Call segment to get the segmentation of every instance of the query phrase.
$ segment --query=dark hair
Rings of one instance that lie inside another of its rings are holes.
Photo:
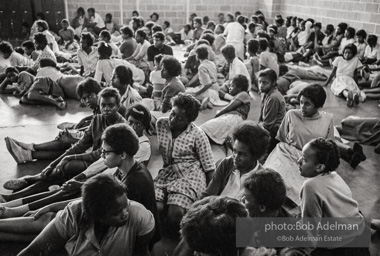
[[[95,14],[95,9],[91,7],[92,8],[88,8],[87,11],[88,12],[94,12]]]
[[[200,60],[204,60],[208,58],[208,48],[205,46],[200,46],[195,49],[195,50],[197,57]]]
[[[121,97],[119,91],[117,89],[109,87],[106,87],[100,91],[98,95],[99,100],[99,102],[101,98],[115,98],[117,106],[118,105],[120,104]]]
[[[209,29],[212,25],[215,29],[216,25],[214,21],[209,21],[207,24],[207,29]]]
[[[227,13],[226,17],[227,16],[230,17],[230,18],[233,22],[235,19],[234,15],[231,13]]]
[[[201,25],[202,27],[203,22],[202,24],[202,19],[199,17],[195,17],[193,20],[193,22],[195,22]]]
[[[261,71],[260,72],[258,77],[265,77],[269,79],[273,84],[273,82],[276,83],[277,81],[277,75],[275,71],[269,68],[267,68]]]
[[[367,35],[366,31],[362,29],[361,29],[356,32],[356,36],[358,36],[359,38],[359,36],[364,38],[365,40],[367,36]]]
[[[49,27],[47,22],[43,20],[38,20],[36,23],[36,25],[43,28],[43,31],[49,30]]]
[[[157,12],[153,12],[150,16],[151,19],[153,17],[151,16],[156,16],[158,21],[159,17],[159,14]]]
[[[312,26],[315,27],[319,27],[321,30],[322,26],[321,22],[317,22]]]
[[[6,75],[10,72],[15,72],[13,73],[19,74],[19,72],[17,68],[12,66],[8,67],[7,67],[5,71],[5,75]]]
[[[150,31],[154,25],[155,25],[152,21],[148,21],[145,25],[145,27],[147,27]]]
[[[342,32],[343,35],[346,29],[347,29],[348,25],[347,23],[339,23],[338,26],[341,30]]]
[[[136,31],[136,35],[137,34],[145,40],[147,36],[146,31],[145,33],[144,29],[139,29]]]
[[[247,43],[247,45],[248,51],[254,54],[256,54],[258,52],[260,45],[260,44],[259,40],[255,39],[250,39]]]
[[[197,47],[204,44],[210,46],[209,41],[208,41],[205,39],[200,39],[195,43],[195,47]]]
[[[204,39],[208,41],[211,47],[212,44],[213,46],[213,44],[215,40],[215,36],[213,34],[207,33],[203,33],[203,34],[200,39]]]
[[[210,196],[195,202],[183,218],[181,222],[181,232],[182,236],[188,244],[191,249],[198,252],[221,256],[240,255],[239,248],[236,247],[236,218],[241,217],[247,217],[247,211],[244,206],[238,200],[226,197],[222,197]]]
[[[333,140],[321,138],[316,138],[311,141],[310,140],[310,145],[315,151],[315,159],[318,164],[323,164],[325,167],[323,171],[323,173],[329,173],[337,169],[340,163],[340,159],[338,148],[336,144]]]
[[[138,120],[144,125],[147,132],[149,131],[151,119],[151,114],[150,112],[144,105],[140,104],[132,104],[128,109],[126,114],[125,119],[128,119],[129,116],[131,116]]]
[[[372,45],[376,45],[377,41],[378,41],[378,37],[376,35],[370,34],[372,35],[369,35],[367,39],[367,43]]]
[[[286,187],[283,179],[279,173],[269,168],[267,168],[253,172],[252,171],[244,182],[244,188],[250,191],[255,200],[257,205],[264,205],[267,209],[272,211],[279,210],[285,202],[286,198]]]
[[[225,29],[225,27],[221,24],[216,25],[216,28],[219,27],[221,31],[221,33],[223,33]]]
[[[110,57],[112,54],[112,48],[109,44],[102,41],[99,44],[98,49],[98,53],[102,55]]]
[[[170,22],[166,20],[165,22],[164,20],[164,24],[165,24],[167,28],[170,27]]]
[[[162,64],[165,69],[166,69],[170,76],[171,77],[175,77],[180,75],[182,69],[181,64],[175,57],[167,55],[162,60]]]
[[[111,13],[107,13],[105,16],[107,19],[107,17],[111,19],[113,18],[111,17],[113,17]]]
[[[81,34],[81,38],[82,42],[84,40],[86,40],[88,45],[91,46],[92,46],[94,42],[94,38],[92,34],[88,32],[82,32]]]
[[[256,28],[256,24],[252,22],[251,21],[248,25],[248,28],[249,30],[254,29]]]
[[[280,25],[278,26],[283,26],[285,21],[284,20],[282,17],[280,18],[279,18],[275,20],[276,24]]]
[[[52,67],[56,68],[57,66],[57,65],[56,61],[51,58],[47,57],[45,58],[41,58],[40,61],[40,66],[41,68],[46,67]]]
[[[46,45],[48,44],[48,42],[45,34],[44,34],[40,32],[34,34],[34,39],[36,43],[42,43]]]
[[[350,49],[355,57],[357,54],[357,49],[356,45],[352,44],[349,44],[345,46],[342,52],[343,55],[346,49]]]
[[[269,44],[267,39],[265,38],[259,38],[260,47],[261,51],[266,51],[267,47],[268,49]]]
[[[105,37],[109,40],[111,40],[111,35],[109,31],[107,30],[102,30],[99,35],[100,36]]]
[[[255,15],[251,15],[250,19],[254,21],[254,23],[258,23],[258,21],[259,21],[257,16]]]
[[[124,123],[115,124],[108,127],[104,130],[102,136],[102,140],[106,143],[118,154],[125,153],[130,156],[134,156],[138,152],[139,148],[139,141],[138,137],[132,127]]]
[[[268,32],[269,30],[273,30],[274,34],[277,34],[277,27],[274,25],[269,25],[267,28]]]
[[[83,7],[79,7],[76,12],[78,14],[80,12],[84,15],[85,15],[85,11]]]
[[[332,32],[334,32],[335,29],[334,26],[335,25],[329,24],[326,26],[326,30],[328,30]]]
[[[7,41],[3,41],[1,42],[0,43],[0,52],[4,53],[5,54],[10,54],[8,55],[12,54],[13,50],[13,49],[12,45],[8,42]]]
[[[121,84],[126,85],[133,85],[134,81],[133,78],[133,74],[132,70],[128,67],[124,65],[117,65],[114,70],[117,75],[119,79]]]
[[[237,140],[242,143],[248,146],[250,154],[252,155],[252,157],[258,160],[267,153],[267,151],[270,139],[270,135],[268,131],[260,125],[252,121],[247,120],[240,123],[234,126],[232,130],[232,137],[234,141]]]
[[[110,175],[104,174],[100,174],[91,178],[85,182],[82,188],[82,204],[84,216],[86,220],[92,223],[100,219],[104,218],[110,213],[109,211],[116,205],[118,197],[126,194],[126,187],[119,181],[115,178]]]
[[[21,46],[26,48],[28,49],[35,50],[35,48],[34,43],[30,40],[26,40],[28,41],[24,41]]]
[[[238,87],[237,88],[241,89],[241,91],[243,91],[247,92],[249,87],[249,82],[247,77],[243,75],[239,74],[237,74],[232,78],[232,82],[230,82],[234,84]]]
[[[157,32],[162,32],[163,30],[163,28],[159,25],[157,24],[152,27],[152,32],[153,34]]]
[[[154,59],[155,62],[160,63],[162,60],[164,56],[163,54],[159,54],[155,56]]]
[[[132,29],[127,26],[125,26],[120,29],[122,33],[123,33],[129,36],[129,37],[133,37],[133,33]]]
[[[19,46],[20,47],[17,47],[13,50],[16,52],[22,55],[24,55],[25,52],[24,52],[23,48]]]
[[[139,16],[139,12],[135,10],[132,12],[132,15],[135,14],[138,16]]]
[[[153,34],[153,38],[157,38],[161,40],[162,41],[166,40],[165,39],[165,37],[164,33],[160,32],[157,32]]]
[[[193,29],[192,28],[190,24],[186,24],[185,23],[184,28],[187,28],[189,31]]]
[[[229,59],[234,59],[236,56],[235,49],[233,45],[230,45],[228,44],[224,46],[221,50],[222,54]]]
[[[186,116],[190,122],[191,122],[195,121],[198,116],[200,109],[201,105],[199,101],[193,96],[189,94],[183,93],[179,93],[178,95],[173,98],[172,99],[172,107],[176,106],[180,108],[185,110]]]
[[[76,92],[79,97],[82,98],[84,92],[89,94],[93,93],[98,94],[101,90],[101,86],[94,78],[88,77],[87,78],[79,83],[76,89]]]
[[[209,18],[208,16],[204,16],[203,19],[203,23],[206,24],[208,23],[210,19]]]
[[[326,93],[322,86],[318,84],[311,84],[306,87],[299,92],[298,96],[297,97],[299,101],[302,95],[303,96],[309,99],[313,103],[316,108],[320,108],[323,107],[324,104],[326,99]]]
[[[245,21],[245,17],[241,15],[239,15],[236,19],[237,22],[241,24],[243,24]]]
[[[69,21],[66,19],[62,19],[61,21],[61,25],[63,23],[69,24]]]
[[[354,38],[356,30],[355,32],[355,29],[352,27],[348,27],[346,30],[347,33],[349,34],[350,38]]]

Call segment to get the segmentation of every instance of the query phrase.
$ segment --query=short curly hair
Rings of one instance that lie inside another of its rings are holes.
[[[236,74],[232,79],[232,83],[234,84],[243,91],[248,92],[249,86],[249,82],[247,77],[243,75],[239,74]]]
[[[118,154],[125,153],[130,156],[134,156],[138,152],[139,148],[139,141],[138,137],[132,127],[128,125],[123,123],[118,123],[120,124],[115,124],[110,126],[106,128],[102,135],[102,141],[106,143]]]
[[[367,35],[366,31],[362,29],[361,29],[356,32],[356,36],[358,36],[359,38],[359,36],[364,38],[365,40],[367,36]]]
[[[43,31],[49,30],[49,26],[47,22],[44,20],[38,20],[36,23],[36,24],[38,27],[42,27],[43,29]]]
[[[98,49],[98,53],[104,56],[106,56],[110,57],[112,54],[112,47],[110,45],[103,41],[102,40],[99,44]]]
[[[233,255],[240,255],[239,248],[236,247],[236,218],[241,217],[247,217],[247,211],[244,206],[238,200],[226,197],[222,197],[210,196],[198,201],[193,204],[181,221],[181,233],[183,238],[194,251],[222,256]]]
[[[170,76],[171,77],[175,77],[180,75],[182,70],[181,64],[175,57],[167,55],[162,60],[162,64],[165,69],[166,69]]]
[[[208,58],[208,48],[205,46],[202,45],[200,46],[195,49],[196,55],[199,60],[204,60]]]
[[[277,81],[277,75],[275,71],[269,68],[267,68],[259,72],[258,78],[259,77],[265,77],[269,79],[273,84],[273,82],[276,83]]]
[[[39,33],[35,33],[34,36],[34,41],[37,43],[43,43],[43,44],[47,45],[48,43],[46,36],[46,35],[40,32]]]
[[[116,104],[119,105],[121,100],[121,98],[120,94],[118,90],[114,88],[106,87],[100,91],[98,95],[99,101],[100,103],[100,99],[103,98],[115,98]]]
[[[132,70],[128,67],[123,65],[117,65],[114,70],[119,79],[121,84],[126,85],[133,85],[134,81],[133,78],[133,74]]]
[[[8,42],[6,41],[2,41],[4,42],[0,42],[0,52],[1,52],[5,54],[10,54],[8,55],[12,54],[13,50],[13,49],[12,45]]]
[[[255,200],[257,205],[262,205],[266,206],[267,210],[272,211],[279,210],[285,202],[286,198],[286,188],[285,183],[283,179],[279,173],[269,168],[265,168],[254,172],[251,172],[245,181],[243,185],[246,189],[250,191]]]
[[[185,110],[186,116],[188,118],[189,122],[191,122],[195,121],[198,116],[200,109],[201,105],[199,101],[193,96],[189,94],[183,93],[179,93],[178,95],[173,98],[172,99],[172,107],[176,106],[180,108]]]
[[[82,32],[81,34],[81,38],[82,42],[83,40],[87,40],[86,41],[88,45],[89,46],[91,47],[92,46],[94,42],[94,38],[92,34],[88,32]]]
[[[236,57],[236,52],[234,47],[235,46],[231,45],[228,44],[224,46],[221,50],[222,54],[226,57],[224,58],[233,59]]]
[[[325,166],[323,173],[329,173],[335,170],[339,167],[340,163],[340,157],[337,145],[336,144],[333,140],[321,138],[316,138],[309,142],[311,147],[315,150],[315,154],[314,154],[316,162]]]
[[[343,52],[343,55],[346,49],[350,49],[354,57],[355,56],[357,55],[357,49],[356,45],[352,44],[349,44],[347,45],[343,48],[342,54]]]
[[[242,143],[248,146],[249,151],[253,158],[257,159],[257,160],[267,153],[268,148],[270,140],[270,135],[268,131],[260,125],[252,121],[243,121],[233,127],[232,132],[232,137],[234,141],[237,140]]]
[[[149,131],[151,119],[151,114],[150,112],[144,105],[140,104],[132,104],[128,109],[125,118],[126,119],[128,120],[129,116],[131,116],[138,120],[144,125],[147,132]]]
[[[111,40],[111,35],[109,31],[105,29],[106,30],[102,30],[99,35],[99,36],[107,38],[109,40]]]
[[[127,26],[123,27],[120,29],[121,32],[129,36],[129,37],[133,37],[133,32],[131,28]]]
[[[316,108],[322,108],[326,100],[326,93],[322,86],[318,84],[311,84],[306,87],[299,92],[298,96],[297,97],[299,101],[302,95],[303,96],[309,99],[313,103]]]
[[[81,99],[84,92],[85,93],[89,93],[89,94],[93,93],[98,94],[101,90],[101,86],[94,78],[88,77],[87,78],[79,83],[76,89],[77,94]]]

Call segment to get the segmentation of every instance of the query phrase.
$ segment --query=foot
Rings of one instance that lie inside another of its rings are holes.
[[[9,139],[9,137],[5,137],[6,146],[9,152],[12,156],[18,165],[19,164],[24,163],[28,161],[32,161],[31,152],[32,151],[24,149],[16,144],[13,140]]]
[[[202,110],[206,109],[209,102],[210,102],[210,98],[208,97],[207,97],[203,99],[201,104],[201,108]]]
[[[13,179],[9,180],[3,184],[3,187],[8,190],[19,190],[24,188],[28,186],[28,182],[23,178],[19,178],[21,179]]]
[[[34,143],[26,143],[18,141],[15,139],[8,137],[6,137],[10,140],[11,140],[17,145],[21,147],[26,150],[35,151],[34,147]]]
[[[358,166],[361,161],[361,157],[359,153],[355,152],[354,152],[350,160],[350,166],[354,169]]]
[[[361,161],[365,161],[366,159],[366,157],[363,151],[363,150],[362,146],[359,143],[355,142],[353,146],[353,151],[358,153],[358,155],[359,153],[361,157]]]
[[[354,102],[353,93],[351,90],[348,94],[347,99],[347,106],[351,108],[352,106],[353,108]]]
[[[207,105],[207,108],[212,109],[213,109],[213,106],[211,102],[210,101]]]
[[[354,93],[353,96],[353,100],[355,105],[358,105],[359,103],[359,93]]]
[[[58,102],[57,104],[57,108],[60,110],[64,110],[67,106],[67,102]]]

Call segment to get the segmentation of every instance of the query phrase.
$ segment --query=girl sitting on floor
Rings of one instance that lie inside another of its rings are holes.
[[[342,96],[346,99],[348,107],[359,104],[359,100],[360,90],[357,84],[357,70],[363,66],[357,56],[357,48],[354,44],[350,44],[345,46],[343,50],[343,56],[340,56],[335,59],[332,64],[334,68],[332,72],[325,85],[326,87],[330,83],[334,76],[337,76],[331,86],[331,90],[335,96]]]
[[[250,97],[248,93],[249,83],[247,77],[243,75],[236,75],[232,80],[230,89],[229,94],[233,97],[230,103],[219,111],[214,118],[204,123],[200,127],[212,141],[218,144],[224,144],[233,126],[247,119],[248,114],[250,110]]]

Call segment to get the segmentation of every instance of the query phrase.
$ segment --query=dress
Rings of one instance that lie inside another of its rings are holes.
[[[343,57],[339,56],[333,61],[332,65],[337,68],[336,77],[331,86],[331,90],[335,96],[338,96],[345,90],[357,92],[361,92],[357,85],[354,79],[353,79],[355,71],[363,66],[359,59],[355,56],[350,60],[346,61]]]
[[[287,186],[287,196],[295,203],[300,204],[299,194],[303,183],[305,179],[300,175],[297,161],[301,156],[301,151],[304,145],[314,138],[321,137],[327,139],[334,139],[333,124],[333,119],[332,115],[321,111],[311,117],[303,117],[301,110],[297,109],[298,110],[291,110],[287,112],[279,129],[276,139],[280,141],[268,157],[264,165],[265,167],[273,169],[280,173],[284,180]]]
[[[211,139],[218,144],[223,144],[229,135],[233,126],[247,119],[248,114],[250,109],[250,95],[246,92],[239,92],[231,101],[230,105],[235,101],[239,101],[243,103],[236,109],[220,116],[207,121],[207,122],[203,123],[200,127],[207,135]]]
[[[164,201],[167,197],[167,204],[179,206],[188,210],[191,204],[200,198],[201,193],[206,189],[206,177],[204,173],[215,170],[215,166],[211,147],[208,139],[202,130],[193,123],[189,124],[186,130],[173,140],[169,125],[169,119],[165,117],[158,119],[156,127],[160,153],[163,159],[164,166],[159,172],[157,177],[155,178],[156,198],[157,201]]]

